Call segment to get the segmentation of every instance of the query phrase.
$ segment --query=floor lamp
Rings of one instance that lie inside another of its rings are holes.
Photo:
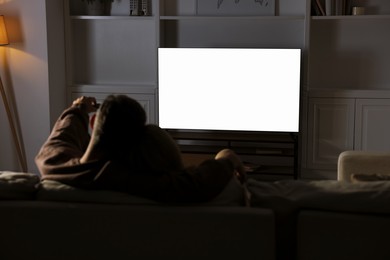
[[[4,105],[7,116],[11,130],[14,143],[16,147],[18,158],[23,172],[27,172],[27,164],[24,152],[19,136],[11,108],[10,103],[7,97],[7,93],[6,92],[0,75],[0,90]],[[0,46],[8,45],[9,43],[8,37],[5,25],[4,16],[0,14]]]

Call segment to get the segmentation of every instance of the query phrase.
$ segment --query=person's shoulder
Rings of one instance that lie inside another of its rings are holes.
[[[163,129],[162,128],[155,124],[147,124],[145,127],[145,132],[147,135],[156,136],[163,135],[165,136],[169,134]]]
[[[155,145],[160,145],[161,147],[165,147],[165,149],[168,149],[168,147],[171,147],[177,150],[176,143],[168,132],[157,125],[153,124],[147,124],[145,130],[146,136],[149,141],[153,141]]]
[[[162,128],[155,124],[146,124],[145,128],[146,128],[147,131],[164,131]]]

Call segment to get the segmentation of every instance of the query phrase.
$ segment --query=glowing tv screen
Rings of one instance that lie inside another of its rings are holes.
[[[158,48],[158,110],[159,126],[165,129],[249,131],[270,132],[299,132],[300,81],[301,75],[301,50],[297,49],[205,48]]]

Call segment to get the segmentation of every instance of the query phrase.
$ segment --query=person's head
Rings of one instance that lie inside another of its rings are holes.
[[[123,155],[135,144],[144,131],[146,122],[146,114],[144,109],[136,100],[124,95],[109,95],[103,102],[98,109],[94,125],[93,141],[95,146],[106,153],[107,153],[108,157],[117,157]]]

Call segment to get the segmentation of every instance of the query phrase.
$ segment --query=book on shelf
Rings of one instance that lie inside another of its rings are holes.
[[[312,0],[312,9],[313,15],[318,16],[343,15],[351,15],[352,4],[352,0]]]
[[[324,3],[323,0],[312,0],[313,14],[314,15],[318,16],[322,16],[326,15],[324,7]]]

